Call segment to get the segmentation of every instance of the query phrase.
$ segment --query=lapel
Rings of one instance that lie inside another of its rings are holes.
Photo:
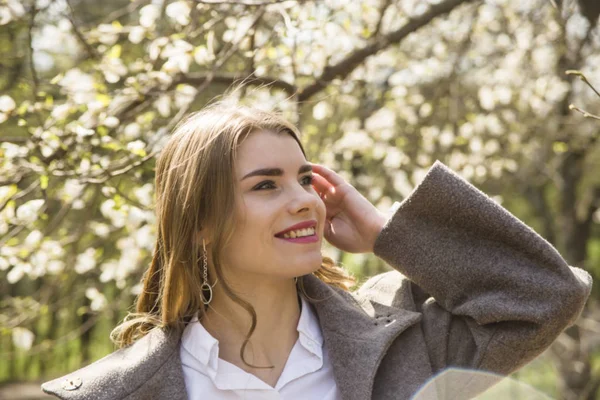
[[[344,400],[362,400],[371,398],[373,384],[377,370],[387,350],[398,335],[421,319],[420,313],[388,306],[367,298],[335,289],[320,280],[310,273],[302,278],[305,290],[309,297],[308,301],[314,306],[320,322],[325,345],[329,354],[338,388]]]
[[[324,343],[327,349],[338,388],[344,400],[362,400],[371,398],[373,384],[377,370],[386,352],[396,337],[421,319],[420,313],[388,306],[365,296],[360,296],[332,288],[310,273],[302,278],[308,301],[315,309],[320,322]],[[179,351],[180,335],[173,332],[169,334],[157,328],[131,346],[120,350],[92,364],[64,377],[45,383],[42,387],[44,391],[64,399],[116,399],[127,398],[133,400],[153,398],[185,400],[187,396]],[[75,387],[69,382],[78,382]]]
[[[112,353],[105,357],[89,365],[60,378],[42,384],[43,391],[65,400],[86,400],[90,399],[103,400],[126,399],[131,400],[154,399],[187,400],[186,391],[179,351],[180,334],[176,332],[170,332],[160,329],[155,329],[131,345]]]

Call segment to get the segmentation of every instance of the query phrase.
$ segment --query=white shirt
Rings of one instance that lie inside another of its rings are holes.
[[[180,351],[187,394],[190,400],[203,399],[224,399],[273,400],[277,399],[294,400],[340,400],[341,396],[334,381],[333,372],[323,340],[319,322],[310,304],[300,294],[302,309],[297,327],[299,337],[290,354],[279,379],[274,388],[253,375],[230,363],[219,358],[219,342],[199,322],[197,317],[190,322],[183,332]]]

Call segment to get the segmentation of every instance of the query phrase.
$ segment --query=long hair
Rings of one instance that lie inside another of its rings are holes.
[[[239,144],[250,133],[261,130],[290,135],[297,142],[306,157],[297,128],[275,113],[224,103],[217,103],[190,115],[178,125],[157,160],[155,182],[155,208],[157,219],[157,238],[151,263],[143,276],[143,288],[137,299],[136,312],[129,314],[122,323],[111,332],[111,339],[120,348],[134,342],[156,328],[182,330],[190,319],[197,314],[200,321],[205,312],[201,287],[203,283],[201,257],[202,249],[197,239],[199,230],[205,227],[209,236],[204,238],[210,243],[210,259],[218,280],[227,295],[249,313],[252,319],[251,327],[240,350],[241,359],[246,365],[256,367],[245,362],[244,350],[255,328],[257,316],[252,305],[238,296],[228,285],[223,277],[222,250],[229,242],[236,224],[233,218],[235,203],[234,164]],[[312,274],[328,284],[347,291],[356,281],[329,257],[323,257],[321,267]],[[306,296],[301,279],[296,287]]]

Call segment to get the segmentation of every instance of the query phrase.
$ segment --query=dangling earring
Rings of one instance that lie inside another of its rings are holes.
[[[298,277],[294,277],[294,283],[297,283],[298,279]]]
[[[207,269],[208,271],[207,255],[207,251],[206,251],[204,239],[203,240],[203,253],[202,257],[203,261],[203,282],[201,286],[202,295],[203,299],[202,300],[205,305],[208,305],[211,301],[213,296],[213,292],[212,288],[217,284],[218,278],[212,286],[208,283],[208,276]],[[209,295],[208,299],[204,300],[204,291],[209,290]]]

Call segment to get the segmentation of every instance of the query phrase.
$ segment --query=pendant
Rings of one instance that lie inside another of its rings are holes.
[[[206,282],[204,282],[201,286],[201,290],[203,294],[203,300],[202,300],[205,305],[207,305],[211,302],[213,294],[212,288],[211,285]],[[205,291],[208,290],[209,292],[209,296],[207,300],[204,299],[204,291]]]

